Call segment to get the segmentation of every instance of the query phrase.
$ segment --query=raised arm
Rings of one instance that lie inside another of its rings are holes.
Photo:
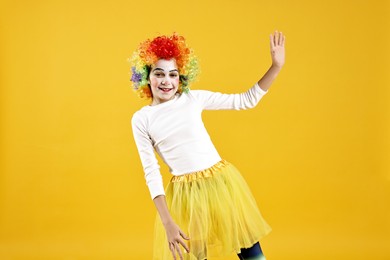
[[[254,86],[245,92],[241,93],[233,94],[229,94],[204,90],[192,90],[191,94],[199,104],[204,110],[241,110],[248,109],[252,108],[256,106],[260,100],[267,92],[261,89],[256,82]]]
[[[245,109],[249,109],[255,107],[263,96],[267,93],[272,83],[279,73],[285,62],[285,51],[284,46],[285,40],[285,36],[280,32],[275,31],[274,35],[270,34],[270,49],[272,61],[271,67],[268,70],[258,82],[251,88],[245,92],[234,94],[229,94],[204,90],[192,90],[191,93],[203,109],[207,110],[230,109],[238,110]]]
[[[272,61],[272,65],[271,66],[268,70],[258,82],[258,84],[261,88],[262,90],[267,91],[270,87],[272,83],[279,73],[285,62],[285,36],[280,32],[275,31],[275,33],[270,35],[270,49]]]

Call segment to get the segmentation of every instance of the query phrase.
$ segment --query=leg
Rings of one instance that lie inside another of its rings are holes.
[[[244,260],[246,259],[251,260],[266,260],[265,256],[264,256],[260,246],[259,242],[257,242],[250,248],[243,248],[241,249],[241,253],[238,254],[239,259]]]

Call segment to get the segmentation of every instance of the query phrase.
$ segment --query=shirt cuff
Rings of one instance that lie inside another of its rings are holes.
[[[266,91],[261,88],[258,83],[257,81],[255,85],[256,87],[257,85],[257,90],[263,95],[267,93],[268,91],[269,90]]]
[[[162,183],[151,183],[147,186],[149,187],[150,195],[152,200],[156,197],[160,195],[165,195],[165,192]]]

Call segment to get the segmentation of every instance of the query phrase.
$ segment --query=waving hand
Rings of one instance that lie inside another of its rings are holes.
[[[285,37],[282,33],[282,32],[275,31],[275,33],[270,35],[270,48],[272,60],[272,63],[274,66],[281,67],[284,65],[285,59],[285,50],[284,45],[285,41]]]

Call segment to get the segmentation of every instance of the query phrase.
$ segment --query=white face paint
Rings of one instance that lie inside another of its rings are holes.
[[[152,65],[149,78],[149,82],[151,89],[153,97],[152,105],[156,105],[170,100],[174,98],[179,86],[179,72],[176,63],[174,59],[167,60],[163,59],[159,59],[154,65]]]

